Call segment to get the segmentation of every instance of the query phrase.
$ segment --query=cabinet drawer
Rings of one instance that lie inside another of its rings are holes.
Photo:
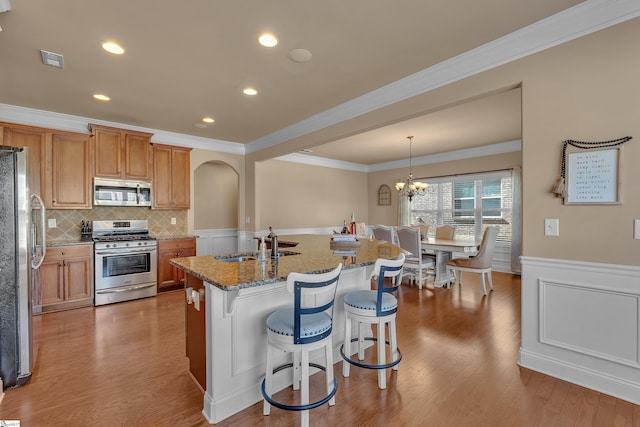
[[[77,245],[73,246],[68,246],[48,247],[46,251],[46,258],[50,259],[84,257],[92,257],[93,249],[92,245]]]
[[[196,245],[196,242],[194,238],[189,239],[169,240],[158,240],[158,250],[161,251],[166,250],[189,249],[195,249]]]

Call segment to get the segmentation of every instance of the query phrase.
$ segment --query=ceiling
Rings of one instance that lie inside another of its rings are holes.
[[[578,4],[580,0],[348,0],[215,1],[121,0],[82,2],[75,0],[12,0],[10,12],[0,13],[0,103],[55,112],[109,122],[243,144],[252,142],[467,51]],[[408,111],[410,119],[313,148],[313,155],[368,165],[408,157],[407,135],[414,135],[413,156],[423,155],[513,140],[520,137],[520,89],[512,89],[418,117]],[[64,55],[64,70],[42,64],[40,49]],[[257,36],[266,31],[275,33],[281,42],[274,48],[259,46]],[[106,52],[100,47],[107,39],[122,44],[127,52],[119,57]],[[312,53],[311,61],[300,63],[287,58],[290,51],[299,47]],[[216,120],[205,128],[194,127],[206,115]],[[93,100],[93,93],[104,93],[112,98],[108,103]],[[241,92],[247,85],[258,89],[258,96],[250,97]]]

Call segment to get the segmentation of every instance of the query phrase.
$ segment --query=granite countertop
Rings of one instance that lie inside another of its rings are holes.
[[[46,245],[47,243],[47,247],[58,247],[62,246],[81,245],[92,245],[94,244],[93,240],[89,240],[83,239],[79,236],[78,239],[72,239],[55,241],[47,240]]]
[[[179,240],[192,239],[196,237],[193,235],[184,235],[180,236],[152,236],[158,240]]]
[[[265,263],[256,259],[252,259],[240,262],[225,262],[217,259],[211,255],[170,259],[171,264],[222,290],[233,291],[240,289],[265,285],[285,280],[290,272],[313,273],[329,272],[342,262],[344,269],[360,267],[371,265],[379,258],[394,258],[400,254],[400,248],[387,242],[364,239],[360,240],[360,247],[354,250],[355,255],[345,252],[335,253],[330,247],[331,236],[311,235],[296,235],[292,236],[282,236],[283,240],[299,242],[297,246],[283,252],[296,254],[280,257],[275,261],[269,258]],[[256,252],[238,252],[238,253],[222,255],[222,257],[249,255],[257,255]]]

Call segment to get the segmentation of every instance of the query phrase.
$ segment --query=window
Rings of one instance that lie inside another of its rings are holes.
[[[437,226],[447,224],[456,226],[456,238],[467,239],[480,239],[485,225],[494,225],[499,227],[498,241],[510,243],[511,239],[512,205],[512,194],[511,171],[501,171],[482,174],[442,177],[434,179],[420,179],[429,184],[425,194],[414,196],[410,204],[410,223],[425,222],[429,227],[429,235],[433,236]]]
[[[502,179],[498,178],[487,179],[471,181],[453,182],[453,202],[454,216],[457,218],[468,218],[473,217],[476,209],[480,209],[482,213],[482,218],[501,218],[503,213],[499,210],[502,208]],[[477,194],[481,194],[481,197],[476,197]]]

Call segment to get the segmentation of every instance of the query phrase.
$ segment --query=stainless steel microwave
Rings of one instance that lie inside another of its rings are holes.
[[[147,207],[151,206],[151,182],[129,180],[119,180],[99,178],[94,178],[94,206],[134,206]]]

